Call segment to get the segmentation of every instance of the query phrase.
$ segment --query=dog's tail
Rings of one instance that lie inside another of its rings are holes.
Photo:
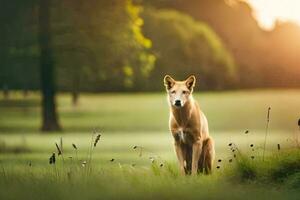
[[[209,137],[203,141],[202,153],[201,153],[198,166],[199,166],[199,169],[197,169],[201,172],[205,171],[206,174],[210,174],[212,172],[213,164],[215,157],[214,141],[213,140],[211,137]]]

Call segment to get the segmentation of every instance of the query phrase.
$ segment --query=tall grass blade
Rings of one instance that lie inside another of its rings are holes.
[[[265,155],[266,143],[267,141],[268,131],[270,119],[270,113],[271,107],[268,108],[267,116],[267,120],[265,132],[264,146],[263,149],[263,160],[264,162]]]

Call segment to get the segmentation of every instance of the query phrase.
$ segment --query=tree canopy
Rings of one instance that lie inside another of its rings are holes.
[[[137,0],[85,1],[51,0],[53,47],[57,85],[59,91],[71,91],[75,93],[81,91],[99,92],[104,91],[146,91],[161,90],[161,79],[167,72],[179,78],[184,78],[190,74],[195,74],[200,80],[199,87],[206,89],[221,89],[267,87],[296,87],[300,85],[296,78],[300,76],[299,66],[300,62],[296,52],[300,51],[297,38],[300,30],[298,25],[286,23],[278,23],[273,31],[264,31],[258,25],[252,14],[251,8],[246,2],[234,1],[230,4],[222,0],[159,0],[147,1]],[[0,55],[0,87],[14,89],[29,89],[36,90],[40,88],[38,64],[39,53],[37,38],[37,1],[3,0],[0,10],[1,23],[0,40],[1,44]]]
[[[191,74],[195,74],[199,79],[199,87],[206,89],[219,89],[228,87],[233,84],[237,77],[236,70],[236,66],[232,57],[223,45],[222,41],[208,25],[202,22],[196,21],[189,16],[173,10],[163,10],[149,9],[144,13],[145,23],[145,35],[153,41],[153,50],[157,58],[157,64],[151,76],[151,84],[155,84],[157,88],[161,87],[161,81],[157,82],[157,77],[162,78],[166,74],[172,74],[179,78],[183,79]]]

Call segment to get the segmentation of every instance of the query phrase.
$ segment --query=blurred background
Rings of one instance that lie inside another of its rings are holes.
[[[211,0],[160,0],[144,1],[138,0],[122,1],[61,1],[51,0],[50,5],[46,5],[50,13],[47,31],[51,36],[51,46],[55,68],[55,75],[57,90],[77,93],[84,92],[161,91],[161,80],[165,74],[169,73],[179,78],[184,78],[190,74],[195,74],[200,80],[197,85],[200,89],[215,90],[250,88],[283,87],[299,87],[299,80],[300,74],[298,53],[300,49],[299,29],[300,15],[296,12],[299,7],[297,1],[290,0],[285,3],[275,1],[271,3],[267,1]],[[1,73],[0,84],[2,89],[7,91],[12,90],[37,90],[41,88],[39,25],[39,2],[33,0],[24,2],[16,0],[10,1],[2,0],[1,5]],[[274,14],[279,9],[277,16],[267,11],[273,9]],[[281,17],[281,10],[285,11],[286,16]],[[294,12],[288,20],[289,15]]]
[[[300,113],[300,13],[300,2],[296,0],[279,1],[253,0],[108,0],[1,0],[0,11],[0,88],[2,92],[0,96],[0,151],[2,159],[12,160],[11,153],[21,152],[30,157],[39,158],[34,153],[51,152],[54,142],[62,136],[68,139],[70,149],[73,141],[88,147],[90,134],[96,126],[108,141],[102,146],[108,152],[106,160],[114,153],[126,152],[133,145],[143,145],[159,154],[173,155],[171,143],[172,139],[168,131],[168,109],[162,80],[166,73],[177,79],[183,79],[192,73],[197,77],[196,96],[208,117],[212,134],[217,142],[220,155],[227,144],[235,138],[245,144],[251,140],[242,134],[249,129],[253,140],[260,141],[265,129],[267,108],[271,107],[271,121],[270,128],[274,133],[274,144],[280,141],[297,137],[297,123]],[[44,132],[53,132],[50,136]]]

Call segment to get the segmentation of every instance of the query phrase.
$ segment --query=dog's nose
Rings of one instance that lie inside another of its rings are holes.
[[[181,106],[181,101],[180,100],[176,100],[175,102],[175,106]]]

